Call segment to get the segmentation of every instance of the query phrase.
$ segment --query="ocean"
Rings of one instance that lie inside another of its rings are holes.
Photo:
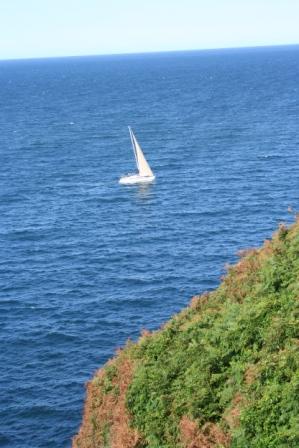
[[[0,340],[1,344],[0,377],[0,446],[12,448],[68,447],[81,422],[86,382],[128,338],[135,340],[143,329],[157,329],[170,317],[188,304],[192,296],[217,287],[228,263],[236,262],[238,250],[259,245],[272,234],[280,222],[292,222],[299,207],[298,159],[299,155],[299,46],[32,60],[0,61]],[[132,127],[156,176],[156,181],[150,185],[121,186],[117,183],[120,176],[135,169],[134,157],[127,128]]]

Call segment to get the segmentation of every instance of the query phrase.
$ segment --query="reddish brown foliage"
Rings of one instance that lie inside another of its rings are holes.
[[[240,394],[242,393],[237,393],[233,399],[231,408],[227,411],[224,417],[225,420],[231,429],[233,429],[239,426],[240,422],[240,415],[242,404],[244,404],[244,397]]]
[[[141,333],[141,336],[144,337],[151,336],[152,333],[148,330],[147,329],[143,329]]]
[[[244,256],[236,265],[227,267],[228,272],[227,276],[223,278],[223,286],[226,294],[230,299],[239,302],[246,296],[250,287],[256,283],[258,279],[259,271],[261,265],[261,261],[258,250],[253,249],[247,250],[245,256],[242,252],[240,256]]]
[[[237,254],[240,258],[244,258],[249,255],[252,255],[256,253],[256,249],[252,248],[244,248],[246,249],[242,249],[237,252]]]
[[[200,310],[204,304],[205,305],[209,300],[210,294],[209,292],[205,292],[201,295],[197,295],[193,297],[192,298],[189,305],[192,309]]]
[[[258,372],[258,367],[255,365],[250,365],[245,372],[244,376],[244,380],[246,385],[251,385],[255,380],[257,376]]]
[[[129,424],[129,416],[126,409],[125,400],[126,393],[128,386],[132,379],[133,371],[132,364],[127,358],[121,365],[119,369],[118,382],[119,390],[119,394],[117,402],[112,412],[112,422],[110,431],[111,441],[111,448],[134,448],[140,439],[140,438],[136,430],[132,429]]]
[[[184,448],[213,448],[220,445],[224,447],[229,447],[231,439],[229,435],[223,432],[218,426],[213,423],[207,423],[200,428],[198,428],[197,424],[188,417],[184,416],[181,420],[180,424],[181,436],[181,440]]]
[[[108,439],[110,448],[135,448],[140,440],[138,432],[130,427],[130,418],[126,409],[125,402],[125,397],[128,386],[132,380],[133,370],[132,362],[128,359],[124,358],[118,362],[116,374],[111,384],[116,387],[117,394],[114,389],[105,394],[99,385],[105,376],[105,370],[100,370],[97,374],[96,379],[88,384],[87,389],[87,397],[85,405],[83,423],[78,434],[73,441],[73,448],[100,448],[106,446]],[[109,363],[113,366],[113,361]]]

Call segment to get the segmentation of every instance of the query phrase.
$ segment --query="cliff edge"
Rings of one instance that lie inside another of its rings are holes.
[[[237,264],[229,268],[218,290],[193,298],[189,306],[173,318],[162,328],[155,332],[144,332],[137,343],[129,343],[88,382],[83,421],[79,433],[73,440],[73,448],[203,448],[222,447],[245,448],[294,448],[299,446],[299,325],[299,221],[289,228],[282,225],[271,240],[266,240],[262,248],[243,251]]]

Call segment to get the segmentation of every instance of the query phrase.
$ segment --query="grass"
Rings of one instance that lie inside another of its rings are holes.
[[[219,288],[213,292],[193,299],[190,306],[174,317],[159,332],[145,333],[136,344],[129,343],[89,384],[84,419],[79,435],[74,440],[74,447],[83,448],[99,447],[124,448],[138,447],[159,448],[209,448],[213,447],[254,448],[294,448],[299,446],[299,358],[298,354],[299,278],[299,222],[288,228],[281,226],[271,241],[266,241],[262,248],[244,252],[236,265],[228,268],[228,272]]]

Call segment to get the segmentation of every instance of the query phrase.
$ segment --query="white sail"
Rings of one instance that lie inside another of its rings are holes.
[[[130,127],[129,129],[135,156],[137,166],[139,173],[140,176],[146,176],[144,177],[150,176],[154,176],[154,175],[147,161],[146,160],[141,148],[134,135]]]
[[[129,126],[129,130],[132,144],[136,163],[138,171],[138,174],[129,174],[120,178],[119,181],[120,184],[128,185],[133,184],[140,184],[153,182],[155,180],[155,176],[152,171],[147,161],[146,160],[142,150],[139,144],[130,127]]]

